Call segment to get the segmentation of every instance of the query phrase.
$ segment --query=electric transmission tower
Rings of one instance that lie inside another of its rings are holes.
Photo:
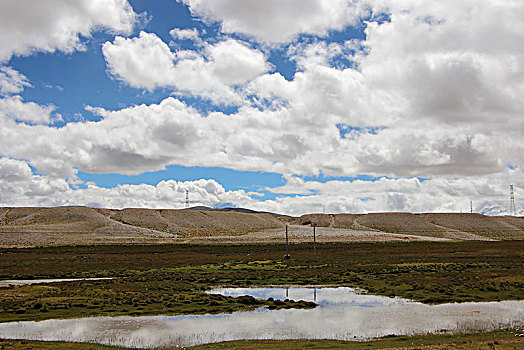
[[[189,191],[187,190],[185,191],[186,195],[186,199],[185,206],[187,208],[189,208]]]
[[[516,214],[516,210],[514,194],[514,189],[513,185],[510,185],[510,199],[509,214],[513,216],[517,215]]]

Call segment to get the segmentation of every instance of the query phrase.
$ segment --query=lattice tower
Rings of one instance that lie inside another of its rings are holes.
[[[510,207],[509,211],[510,215],[515,216],[516,214],[516,210],[514,194],[514,189],[513,185],[510,185]]]

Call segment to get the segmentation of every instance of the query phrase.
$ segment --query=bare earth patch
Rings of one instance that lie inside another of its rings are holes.
[[[363,230],[342,229],[329,227],[316,227],[316,240],[318,243],[337,242],[374,242],[397,241],[449,241],[449,239],[429,236],[409,235]],[[244,243],[281,243],[285,241],[285,230],[281,228],[261,231],[239,236],[229,236],[199,237],[186,240],[186,243],[218,243],[222,244],[227,243],[237,244]],[[313,242],[313,230],[311,226],[288,225],[288,235],[290,243],[296,243]]]

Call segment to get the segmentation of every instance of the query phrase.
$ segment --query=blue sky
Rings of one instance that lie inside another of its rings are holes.
[[[499,23],[505,22],[523,26],[521,5],[483,3],[467,0],[460,6],[452,2],[437,4],[430,1],[344,1],[296,0],[259,2],[254,0],[151,0],[68,1],[56,0],[51,4],[22,1],[0,3],[0,160],[0,205],[88,205],[104,207],[185,207],[185,190],[190,191],[193,204],[215,206],[231,205],[294,214],[319,211],[326,207],[328,212],[423,211],[458,211],[472,200],[477,211],[489,214],[507,214],[508,185],[514,184],[518,204],[522,180],[523,86],[513,78],[523,72],[522,49],[511,44],[522,41],[523,34]]]

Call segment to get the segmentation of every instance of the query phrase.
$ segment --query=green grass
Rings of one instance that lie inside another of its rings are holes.
[[[351,349],[355,350],[366,349],[476,349],[515,349],[524,347],[524,339],[515,337],[516,331],[502,331],[483,333],[427,335],[407,337],[403,336],[382,338],[377,340],[364,342],[355,342],[324,340],[293,340],[277,341],[273,340],[253,341],[238,341],[209,344],[193,347],[190,349],[199,350],[214,350],[227,349],[232,350],[236,349],[249,350],[263,349],[282,350],[323,349]]]
[[[265,349],[282,350],[321,349],[433,349],[496,349],[502,350],[509,349],[520,349],[524,347],[524,338],[515,336],[520,333],[514,330],[501,331],[482,333],[428,335],[408,337],[389,337],[367,342],[352,342],[325,340],[292,340],[278,341],[272,340],[250,341],[236,341],[202,345],[190,348],[197,350],[241,349],[246,350]],[[124,348],[92,344],[11,340],[0,340],[0,349],[10,349],[25,350],[29,349],[56,350],[90,349],[95,350],[103,350],[122,349]]]
[[[106,350],[129,349],[119,347],[107,346],[95,344],[77,343],[54,342],[36,341],[14,340],[6,340],[0,339],[0,349],[5,350],[31,350],[33,349],[46,350]]]
[[[53,284],[9,287],[0,289],[0,322],[109,315],[138,315],[218,313],[252,309],[264,305],[275,307],[311,307],[310,304],[289,302],[284,305],[276,305],[270,301],[258,301],[251,298],[236,298],[205,294],[206,290],[218,285],[239,287],[286,284],[308,285],[317,284],[333,284],[366,289],[372,294],[404,297],[428,303],[433,303],[522,299],[524,287],[524,241],[505,242],[458,242],[450,243],[428,242],[392,243],[330,243],[317,245],[318,261],[313,261],[312,248],[309,244],[291,245],[291,261],[282,262],[285,246],[272,244],[233,245],[126,245],[72,246],[11,249],[0,249],[0,279],[103,277],[115,277],[111,280],[66,282]]]

